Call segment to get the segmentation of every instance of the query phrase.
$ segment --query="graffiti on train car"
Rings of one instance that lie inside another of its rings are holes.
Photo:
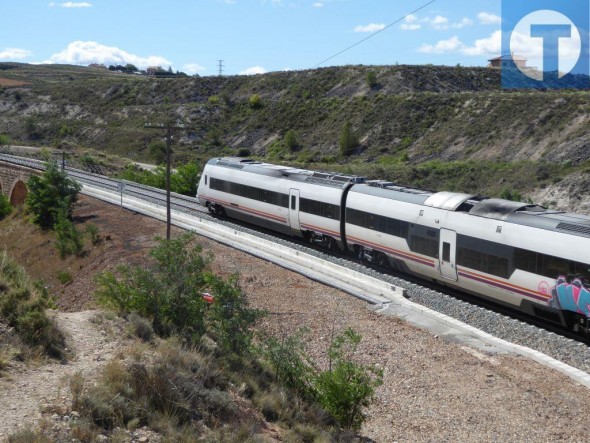
[[[590,318],[590,289],[586,286],[584,284],[580,278],[573,278],[570,283],[565,276],[559,276],[552,291],[553,298],[550,303],[563,309],[583,314]]]

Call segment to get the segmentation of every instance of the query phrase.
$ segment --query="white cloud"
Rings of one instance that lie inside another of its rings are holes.
[[[501,22],[501,17],[498,16],[494,14],[486,12],[482,12],[478,14],[478,18],[481,24],[487,25],[494,24],[500,24]]]
[[[255,66],[246,69],[240,72],[239,71],[239,75],[248,75],[263,74],[267,72],[268,71],[264,68],[259,66]]]
[[[66,2],[61,4],[61,7],[68,8],[87,8],[92,7],[92,4],[88,2]]]
[[[320,2],[316,2],[311,5],[315,8],[320,8],[324,6],[324,4]]]
[[[400,24],[400,29],[404,30],[408,30],[411,31],[421,29],[422,27],[423,26],[418,23],[417,24],[418,19],[416,15],[410,14],[404,19],[404,23]]]
[[[467,26],[471,26],[473,25],[473,21],[471,19],[467,18],[463,18],[460,22],[457,22],[452,24],[452,28],[459,29],[461,29]]]
[[[186,73],[192,75],[199,73],[206,70],[206,68],[198,64],[194,63],[190,64],[186,64],[184,65],[182,70]]]
[[[429,20],[430,25],[435,29],[438,30],[444,30],[448,29],[448,18],[439,15]]]
[[[488,37],[476,40],[470,47],[464,43],[456,36],[454,36],[447,40],[440,40],[435,45],[423,44],[418,50],[419,52],[431,54],[456,53],[460,53],[467,56],[491,56],[500,54],[501,50],[501,31],[497,30]]]
[[[173,64],[162,56],[153,56],[141,57],[127,52],[116,47],[108,47],[92,41],[74,41],[67,46],[67,48],[60,52],[52,55],[45,63],[57,63],[81,65],[86,65],[92,63],[101,63],[106,65],[113,64],[125,64],[130,63],[135,65],[140,68],[144,68],[150,66],[168,66]]]
[[[461,50],[462,53],[469,56],[486,56],[499,55],[501,52],[501,32],[502,31],[498,30],[494,32],[488,37],[481,39],[476,40],[472,46],[464,46]]]
[[[447,40],[441,40],[434,45],[423,44],[418,50],[420,52],[430,54],[440,54],[448,52],[452,52],[456,51],[461,48],[463,44],[456,35]]]
[[[365,32],[367,33],[379,31],[384,29],[385,28],[385,24],[381,24],[371,23],[371,24],[363,26],[364,25],[359,25],[354,28],[354,32]]]
[[[51,2],[47,5],[50,7],[54,7],[71,8],[88,8],[92,7],[92,3],[86,2],[73,2],[69,1],[71,2],[65,2],[61,3]]]
[[[23,59],[28,57],[31,55],[31,51],[23,49],[15,48],[6,48],[0,52],[0,60],[4,60]]]
[[[419,24],[410,24],[404,23],[400,25],[400,29],[412,31],[421,29],[423,27]]]

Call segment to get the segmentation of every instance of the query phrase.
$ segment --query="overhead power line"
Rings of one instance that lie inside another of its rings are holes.
[[[391,27],[396,24],[404,20],[408,17],[418,12],[432,4],[438,0],[432,0],[417,9],[409,13],[386,26],[382,29],[375,32],[348,47],[333,55],[314,66],[314,69],[317,68],[326,62],[349,50],[358,45]]]

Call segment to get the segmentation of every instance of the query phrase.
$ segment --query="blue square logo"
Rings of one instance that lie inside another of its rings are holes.
[[[502,54],[492,64],[502,68],[502,87],[511,88],[558,89],[562,88],[585,89],[590,88],[590,56],[589,52],[590,38],[589,30],[590,18],[590,0],[540,0],[530,1],[502,0]]]

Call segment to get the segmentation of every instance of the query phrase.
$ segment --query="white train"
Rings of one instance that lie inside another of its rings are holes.
[[[535,205],[450,192],[435,193],[378,180],[368,181],[361,177],[317,172],[269,164],[241,158],[213,158],[205,166],[198,189],[198,202],[214,213],[238,219],[283,233],[301,237],[329,248],[345,250],[378,264],[437,281],[448,286],[509,306],[535,316],[588,333],[590,326],[590,217],[546,209]]]

